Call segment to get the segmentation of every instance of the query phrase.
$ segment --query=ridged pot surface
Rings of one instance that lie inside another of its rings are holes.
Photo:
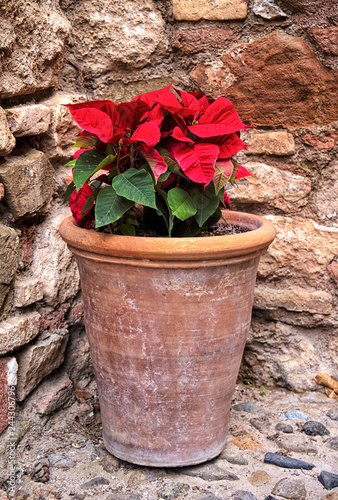
[[[142,465],[168,467],[197,464],[217,456],[225,446],[230,405],[250,324],[255,280],[260,256],[275,237],[274,225],[260,217],[229,211],[226,215],[227,221],[248,227],[253,230],[243,234],[197,238],[151,238],[109,235],[78,228],[71,217],[61,223],[60,233],[76,256],[80,272],[85,314],[85,322],[100,399],[104,443],[109,452],[122,459]]]

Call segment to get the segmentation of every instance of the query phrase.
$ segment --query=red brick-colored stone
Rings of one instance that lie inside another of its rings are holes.
[[[199,28],[197,29],[178,29],[174,34],[172,40],[172,46],[184,53],[194,53],[204,51],[225,50],[228,46],[236,41],[239,41],[239,37],[237,31],[231,28],[220,29],[218,28]]]
[[[33,252],[32,247],[34,239],[36,227],[36,225],[31,225],[24,230],[24,233],[22,239],[22,261],[25,266],[29,266],[31,264],[32,260],[32,256]]]
[[[81,302],[73,306],[72,307],[69,312],[68,320],[68,324],[71,325],[84,325],[84,316],[83,303],[81,300]]]
[[[313,134],[311,133],[303,135],[301,139],[304,144],[314,147],[315,150],[319,152],[331,151],[334,147],[336,141],[338,137],[338,133],[333,132],[326,134],[323,133],[319,134]]]
[[[233,101],[243,121],[253,126],[296,127],[327,124],[337,120],[338,91],[337,72],[324,67],[303,39],[291,36],[279,31],[275,32],[247,44],[239,45],[222,56],[220,60],[207,64],[200,64],[189,74],[201,90],[214,97],[223,95]]]
[[[59,329],[65,327],[67,323],[65,317],[65,316],[70,306],[69,302],[61,305],[58,309],[47,314],[43,315],[40,321],[40,331],[54,331]]]
[[[328,266],[328,270],[331,277],[334,282],[338,285],[338,261],[334,261]]]
[[[338,26],[332,26],[327,28],[309,28],[308,31],[310,37],[322,51],[328,54],[333,55],[338,55]]]

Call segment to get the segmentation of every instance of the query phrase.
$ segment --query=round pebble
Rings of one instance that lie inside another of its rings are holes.
[[[301,430],[310,436],[318,436],[316,435],[322,436],[330,434],[329,430],[325,427],[322,423],[314,421],[307,421],[303,426]]]
[[[335,449],[333,450],[338,450],[338,437],[334,437],[329,440],[329,444],[330,448]]]
[[[280,422],[275,426],[275,430],[280,431],[284,433],[293,433],[293,428],[290,424],[286,424],[282,422]]]
[[[327,416],[333,420],[338,421],[338,407],[336,407],[331,409],[327,412]]]
[[[307,494],[304,482],[300,479],[288,478],[283,478],[275,485],[272,491],[273,494],[289,499],[296,499],[302,500],[306,498]]]
[[[254,403],[248,402],[242,402],[244,403],[239,403],[234,405],[232,408],[237,411],[242,411],[250,413],[258,413],[261,411]]]
[[[305,420],[309,420],[309,416],[305,413],[301,411],[297,410],[291,410],[282,414],[279,418],[281,420],[294,420],[298,419]]]

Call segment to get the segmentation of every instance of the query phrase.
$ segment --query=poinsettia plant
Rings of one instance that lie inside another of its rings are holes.
[[[230,207],[230,201],[225,188],[228,183],[234,184],[237,179],[250,175],[246,169],[238,164],[232,157],[246,146],[239,136],[239,131],[248,128],[242,122],[233,104],[226,97],[210,98],[199,92],[185,92],[170,85],[160,90],[139,95],[129,102],[118,104],[105,100],[66,105],[75,121],[84,130],[77,138],[75,145],[78,149],[69,165],[73,166],[73,179],[67,188],[66,199],[70,199],[71,210],[79,226],[119,234],[134,235],[139,224],[158,235],[177,236],[194,236],[217,222],[222,216],[221,206]]]

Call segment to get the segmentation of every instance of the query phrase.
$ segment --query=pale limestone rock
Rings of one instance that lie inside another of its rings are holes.
[[[171,84],[175,84],[179,85],[179,80],[174,77],[165,77],[161,78],[156,78],[144,80],[137,82],[131,82],[126,84],[122,82],[116,82],[108,88],[104,95],[104,99],[111,100],[116,103],[126,102],[131,100],[137,95],[147,92],[151,92],[168,86]]]
[[[58,74],[62,67],[67,40],[71,30],[70,24],[60,9],[58,0],[50,0],[43,2],[31,0],[29,1],[1,2],[0,7],[0,47],[6,49],[2,53],[2,70],[0,74],[0,99],[24,94],[28,94],[57,85]]]
[[[308,178],[261,163],[249,162],[244,165],[252,175],[238,181],[235,187],[230,186],[227,190],[231,200],[241,203],[258,203],[277,208],[286,212],[294,210],[299,207],[304,206],[307,202],[307,196],[311,190],[311,183]]]
[[[263,154],[277,156],[289,156],[295,154],[295,144],[293,136],[291,133],[283,131],[278,131],[274,132],[249,132],[244,140],[251,146],[245,149],[245,154]]]
[[[325,332],[321,326],[312,329],[292,326],[281,322],[265,321],[261,318],[254,317],[246,345],[241,371],[242,376],[251,380],[258,384],[266,386],[274,386],[279,385],[300,393],[309,390],[319,390],[314,378],[316,372],[329,373],[335,376],[338,370],[337,359],[337,346],[331,351],[327,349],[330,332]]]
[[[5,187],[5,198],[13,215],[17,219],[26,216],[34,216],[51,201],[55,189],[54,170],[44,153],[35,149],[26,148],[18,154],[5,157],[3,162],[0,166],[0,179]]]
[[[317,454],[318,450],[313,444],[310,439],[303,435],[289,436],[281,436],[277,441],[277,443],[280,447],[293,452],[312,454]]]
[[[327,315],[332,313],[332,296],[327,292],[322,290],[310,291],[299,288],[295,288],[284,290],[263,286],[256,286],[254,298],[254,307],[266,310],[274,310],[278,308],[283,308],[289,311],[302,312],[308,312],[312,314],[322,314]]]
[[[48,107],[40,104],[34,105],[24,105],[6,109],[6,114],[9,126],[12,133],[15,137],[30,136],[38,135],[47,131],[50,123],[50,111]]]
[[[286,217],[269,215],[265,217],[273,222],[277,230],[277,234],[274,241],[270,246],[266,253],[262,255],[258,271],[260,277],[295,278],[299,283],[301,287],[303,281],[318,289],[318,281],[328,276],[328,272],[327,267],[338,252],[338,227],[329,227],[320,225],[311,219],[304,219],[300,217]]]
[[[150,0],[130,0],[110,2],[102,2],[98,0],[83,0],[72,9],[67,9],[67,16],[72,24],[72,44],[67,55],[68,60],[79,70],[80,74],[96,78],[102,75],[113,72],[122,64],[130,68],[142,68],[148,65],[153,66],[162,61],[162,57],[168,54],[169,41],[165,28],[165,22],[160,12],[157,8],[156,1]]]
[[[61,159],[67,161],[71,158],[76,150],[74,147],[76,137],[82,129],[76,124],[67,108],[62,104],[69,104],[87,101],[85,95],[69,95],[57,94],[51,98],[43,101],[43,105],[50,110],[50,127],[44,136],[37,139],[40,148],[50,160],[56,160]]]
[[[266,19],[276,19],[284,17],[287,17],[287,14],[271,0],[254,0],[253,6],[253,10],[254,14],[258,15]]]
[[[80,282],[79,275],[76,263],[66,244],[59,235],[58,229],[63,219],[68,216],[71,215],[69,209],[65,206],[60,207],[54,206],[52,213],[37,227],[34,241],[33,256],[33,261],[30,270],[33,278],[39,281],[42,287],[44,301],[49,305],[55,306],[63,303],[76,296],[80,288]]]
[[[322,170],[322,178],[320,183],[314,194],[315,209],[320,219],[326,224],[338,224],[338,179],[337,175],[338,167],[338,161],[336,160]]]
[[[37,389],[34,394],[33,400],[31,402],[32,407],[36,410],[37,413],[44,415],[53,412],[72,400],[73,392],[73,384],[67,375],[54,375],[43,381]]]
[[[9,127],[5,111],[0,106],[0,157],[10,154],[16,145],[16,141]]]
[[[48,375],[62,364],[68,340],[68,329],[63,329],[51,334],[45,334],[39,339],[22,351],[17,354],[18,369],[17,396],[17,401],[23,401],[30,392]]]
[[[16,307],[25,307],[34,303],[42,299],[43,297],[42,286],[39,280],[35,278],[28,277],[20,278],[22,277],[16,279],[14,287],[14,298],[13,305]]]
[[[0,355],[2,355],[12,351],[26,344],[36,337],[39,331],[40,317],[40,313],[34,312],[25,315],[9,318],[5,321],[0,322]]]
[[[247,2],[244,0],[173,0],[173,13],[176,20],[197,21],[202,19],[209,20],[223,20],[244,19],[247,14]]]

